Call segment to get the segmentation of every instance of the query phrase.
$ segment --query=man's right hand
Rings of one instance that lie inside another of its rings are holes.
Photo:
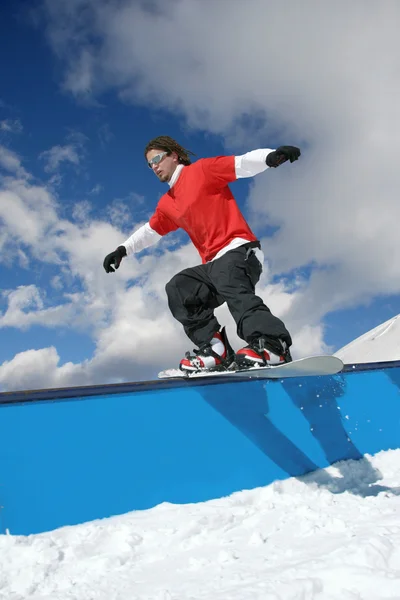
[[[106,272],[106,273],[110,273],[115,272],[114,268],[118,270],[123,257],[127,255],[126,248],[123,246],[119,246],[117,249],[106,256],[103,263],[103,266]]]

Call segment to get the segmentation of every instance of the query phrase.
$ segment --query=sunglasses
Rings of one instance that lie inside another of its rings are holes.
[[[168,153],[169,152],[164,151],[154,156],[153,158],[148,161],[148,165],[151,170],[154,165],[158,165]]]

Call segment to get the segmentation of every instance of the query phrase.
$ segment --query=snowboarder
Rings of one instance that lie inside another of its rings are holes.
[[[189,371],[226,369],[234,363],[240,367],[272,365],[291,361],[289,348],[292,344],[291,337],[283,322],[277,318],[254,292],[262,271],[263,255],[259,241],[250,228],[238,207],[228,184],[239,178],[255,176],[268,168],[275,168],[287,161],[294,162],[300,157],[300,150],[293,146],[281,146],[276,149],[257,149],[238,156],[221,156],[200,159],[192,163],[189,156],[192,152],[185,149],[169,136],[160,136],[147,143],[144,153],[148,165],[162,183],[169,183],[169,190],[161,197],[151,218],[115,250],[105,257],[103,265],[106,272],[111,273],[120,266],[123,257],[136,253],[155,243],[163,236],[179,228],[186,231],[201,257],[202,264],[179,272],[165,286],[171,314],[183,325],[185,333],[197,347],[191,355],[188,351],[180,363],[181,370]],[[227,338],[225,328],[221,328],[213,311],[226,302],[237,326],[237,335],[248,344],[235,354]]]

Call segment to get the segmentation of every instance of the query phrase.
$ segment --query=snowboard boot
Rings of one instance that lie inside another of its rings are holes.
[[[272,366],[287,363],[292,361],[289,349],[284,341],[279,338],[273,338],[266,336],[261,336],[254,340],[247,346],[239,350],[236,354],[236,362],[239,368],[247,368],[257,366]]]
[[[235,359],[234,351],[230,345],[226,335],[225,328],[222,328],[222,330],[215,333],[212,339],[209,343],[203,345],[197,349],[193,349],[193,355],[187,351],[184,358],[180,362],[179,368],[183,371],[189,372],[204,371],[220,371],[227,370]]]

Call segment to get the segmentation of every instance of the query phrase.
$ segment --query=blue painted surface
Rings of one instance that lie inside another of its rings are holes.
[[[129,384],[0,394],[0,531],[15,534],[29,534],[154,506],[162,502],[182,503],[202,501],[270,483],[275,480],[303,474],[342,459],[355,458],[387,449],[400,447],[400,364],[396,362],[345,368],[340,375],[312,378],[296,378],[283,381],[209,378],[205,380],[144,382]],[[374,479],[372,466],[369,478]]]

